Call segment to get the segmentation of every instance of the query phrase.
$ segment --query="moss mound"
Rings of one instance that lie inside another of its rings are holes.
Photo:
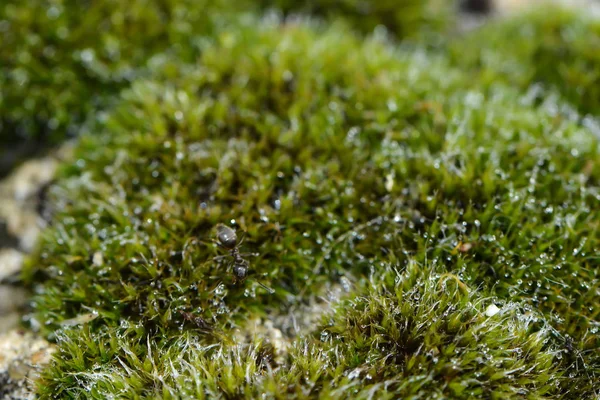
[[[271,8],[281,11],[284,15],[303,14],[308,14],[325,18],[329,20],[343,20],[357,30],[367,34],[377,27],[385,27],[398,39],[411,39],[422,38],[423,36],[451,30],[455,21],[456,2],[448,2],[437,0],[386,0],[374,2],[361,0],[314,0],[304,1],[282,0],[262,0],[261,4],[265,8]]]
[[[61,363],[46,371],[42,394],[101,397],[116,393],[124,397],[201,398],[258,398],[266,394],[269,398],[393,398],[404,397],[427,398],[541,398],[554,392],[566,379],[555,364],[560,358],[562,350],[551,345],[552,336],[541,315],[531,309],[523,309],[513,303],[508,304],[496,316],[486,311],[493,303],[461,289],[449,275],[440,275],[411,261],[402,273],[392,272],[392,265],[387,265],[386,271],[372,276],[374,289],[357,294],[356,298],[340,305],[331,319],[323,324],[320,335],[313,335],[295,342],[284,359],[279,359],[270,345],[264,342],[201,344],[204,338],[188,331],[167,337],[149,337],[141,326],[122,326],[116,329],[101,329],[93,335],[89,329],[63,332],[61,336]]]
[[[462,67],[474,70],[483,84],[494,84],[502,81],[531,91],[531,95],[542,101],[549,90],[555,90],[581,113],[598,115],[600,110],[600,23],[597,18],[583,16],[579,13],[563,9],[555,9],[550,12],[546,10],[537,10],[506,21],[502,21],[485,26],[477,32],[451,44],[450,51],[455,62]]]
[[[0,55],[0,146],[11,150],[0,149],[0,176],[20,160],[35,151],[76,135],[85,121],[100,109],[105,108],[116,94],[135,80],[148,74],[148,63],[156,54],[178,59],[182,62],[193,62],[206,42],[219,31],[229,29],[243,18],[244,13],[266,9],[283,12],[294,10],[296,14],[312,13],[333,19],[348,19],[353,26],[366,31],[380,24],[387,25],[399,37],[407,37],[417,32],[420,26],[428,26],[431,33],[446,29],[451,12],[448,6],[439,11],[435,0],[424,2],[409,0],[372,4],[354,1],[334,2],[264,2],[222,0],[214,1],[135,0],[126,2],[114,0],[91,2],[83,0],[7,0],[0,5],[0,29],[3,39]]]
[[[3,35],[3,49],[0,53],[2,98],[2,136],[18,135],[35,137],[55,133],[60,136],[73,125],[80,123],[89,112],[96,110],[107,95],[114,94],[142,73],[148,59],[158,51],[193,59],[198,47],[193,38],[212,33],[217,27],[225,9],[235,12],[234,6],[225,0],[214,2],[144,1],[124,2],[111,0],[96,2],[73,0],[17,1],[9,0],[0,6],[0,18]]]
[[[181,45],[198,44],[189,58],[167,52],[154,55],[143,71],[87,121],[73,160],[65,164],[49,198],[55,215],[38,252],[23,275],[34,291],[32,325],[59,342],[59,354],[37,384],[42,397],[123,397],[422,398],[585,398],[599,395],[600,356],[598,251],[599,145],[591,130],[563,99],[541,101],[500,78],[491,85],[443,51],[435,53],[390,42],[379,34],[361,37],[346,24],[250,16]],[[220,222],[246,234],[241,249],[249,263],[250,276],[243,283],[234,279],[227,253],[213,242]],[[302,323],[309,306],[333,286],[344,287],[345,299],[316,323]],[[249,335],[257,318],[267,322],[285,337],[287,348],[267,334]]]

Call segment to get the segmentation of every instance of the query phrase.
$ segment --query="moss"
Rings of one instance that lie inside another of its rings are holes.
[[[383,103],[389,81],[406,82],[403,72],[420,64],[419,60],[399,61],[379,43],[362,44],[356,37],[338,29],[323,31],[291,26],[280,29],[277,22],[264,28],[222,35],[215,46],[205,49],[198,65],[175,73],[168,62],[160,67],[165,80],[141,80],[123,93],[121,104],[98,122],[93,134],[82,139],[77,156],[81,160],[66,169],[63,191],[57,192],[58,224],[43,247],[42,261],[57,268],[40,271],[57,279],[55,288],[70,298],[80,286],[79,298],[99,302],[117,322],[123,312],[138,316],[140,306],[152,313],[148,319],[155,319],[152,292],[160,295],[159,313],[166,323],[172,313],[163,307],[191,311],[201,306],[207,320],[217,319],[223,294],[213,290],[221,282],[230,289],[227,298],[245,299],[245,286],[233,286],[225,265],[210,261],[218,252],[212,241],[217,223],[233,221],[232,225],[246,232],[245,248],[261,255],[251,262],[258,279],[278,291],[275,297],[258,291],[257,298],[248,298],[241,307],[291,299],[318,281],[328,281],[343,274],[346,268],[366,269],[366,261],[359,263],[336,242],[361,225],[365,231],[382,222],[372,221],[381,214],[379,198],[387,194],[384,184],[385,174],[370,159],[380,146],[386,127],[377,125],[377,119],[384,121],[390,111],[378,117],[371,111]],[[76,301],[69,312],[58,305],[66,299],[57,294],[43,299],[54,303],[43,307],[45,321],[58,321],[84,311]],[[413,102],[421,96],[408,90],[405,111],[419,122],[421,112],[413,110]],[[112,312],[112,299],[130,297],[117,312]],[[180,305],[163,296],[174,290],[173,297],[189,299]],[[373,58],[348,56],[344,53],[357,49]],[[97,293],[86,290],[98,279],[104,280]],[[105,262],[95,265],[90,257],[98,252]],[[364,112],[347,106],[364,100]],[[371,125],[363,132],[353,127],[366,122]],[[431,122],[429,111],[425,111],[423,125]],[[168,275],[174,279],[173,286],[163,284]],[[59,231],[72,232],[61,238],[55,236]],[[162,281],[160,290],[148,283]],[[431,132],[431,140],[437,144],[440,140]],[[295,45],[274,53],[287,43]],[[382,66],[391,68],[381,76]],[[334,43],[341,50],[329,51]],[[76,216],[87,219],[83,226]],[[390,213],[398,206],[389,203]],[[173,189],[165,193],[165,183]],[[68,255],[58,249],[69,248]],[[349,137],[340,141],[340,133]]]
[[[456,2],[451,1],[447,2],[436,0],[387,0],[374,2],[359,0],[312,0],[304,1],[282,0],[263,0],[262,4],[264,8],[272,7],[279,10],[286,14],[306,13],[331,19],[343,19],[355,29],[364,33],[372,32],[378,26],[386,27],[397,39],[415,39],[424,35],[440,33],[451,29],[455,20]]]
[[[3,39],[0,55],[0,109],[0,146],[21,147],[24,157],[42,144],[51,144],[63,140],[67,136],[74,136],[88,115],[109,102],[109,97],[117,93],[147,71],[147,62],[154,54],[167,52],[171,57],[193,60],[202,44],[202,38],[237,19],[236,6],[240,10],[249,9],[251,3],[220,1],[152,1],[140,0],[125,2],[110,0],[95,2],[80,0],[53,0],[35,1],[6,0],[0,7],[0,29]],[[12,155],[1,150],[0,159]],[[12,163],[8,163],[4,169],[10,168]]]
[[[123,397],[194,398],[258,398],[264,395],[274,398],[407,398],[544,398],[552,394],[564,379],[558,367],[563,349],[551,346],[551,333],[536,310],[508,302],[497,315],[487,316],[484,311],[492,302],[473,293],[467,294],[451,280],[411,261],[403,272],[393,272],[389,264],[385,271],[372,277],[375,287],[340,305],[333,316],[326,319],[313,335],[293,343],[286,358],[279,361],[271,346],[263,342],[240,344],[222,342],[211,345],[201,344],[204,339],[189,331],[164,338],[149,337],[143,327],[122,325],[114,329],[101,329],[93,335],[89,328],[61,333],[59,361],[44,373],[40,394],[49,396],[106,398],[107,393],[118,393]]]
[[[0,150],[0,176],[22,159],[38,150],[76,135],[85,120],[99,109],[108,106],[114,95],[148,72],[147,64],[157,53],[184,62],[194,61],[212,35],[237,23],[245,12],[273,9],[288,12],[292,10],[346,20],[352,26],[363,31],[369,31],[379,24],[387,25],[398,37],[418,36],[424,30],[437,32],[450,23],[451,14],[445,6],[441,12],[436,1],[423,2],[408,0],[371,4],[367,2],[345,1],[340,3],[325,1],[304,3],[271,1],[258,2],[221,0],[209,1],[136,0],[132,2],[105,0],[91,3],[83,0],[7,0],[0,5],[0,31],[4,35],[0,55],[0,109],[0,146],[12,149],[8,151]]]
[[[578,123],[499,84],[492,95],[473,89],[470,74],[452,68],[447,59],[415,50],[398,50],[375,38],[360,39],[343,27],[263,20],[219,35],[204,47],[196,64],[186,65],[165,56],[154,59],[151,77],[138,79],[122,93],[111,111],[99,115],[79,144],[73,163],[65,165],[51,198],[56,213],[37,257],[23,275],[35,288],[33,321],[59,340],[61,354],[39,385],[41,394],[63,393],[67,396],[175,396],[176,392],[226,397],[287,394],[298,397],[335,396],[357,389],[360,398],[384,389],[401,396],[580,398],[596,394],[600,363],[598,325],[598,218],[599,146],[592,133]],[[259,344],[232,346],[233,332],[255,317],[280,319],[329,282],[349,283],[357,289],[328,325],[315,329],[316,338],[299,339],[280,369],[257,362]],[[249,259],[252,274],[245,282],[235,282],[227,262],[213,259],[223,252],[212,243],[219,222],[247,233],[241,249],[258,255]],[[504,310],[495,321],[482,315],[492,300]],[[271,295],[260,284],[276,290]],[[317,340],[324,331],[329,339]]]
[[[451,44],[451,55],[456,63],[462,67],[475,70],[482,84],[496,84],[502,81],[518,86],[525,90],[534,84],[538,85],[537,91],[532,89],[531,95],[542,101],[546,94],[540,94],[538,89],[556,90],[580,112],[596,115],[600,113],[600,22],[595,18],[582,16],[580,12],[570,11],[557,8],[549,10],[545,8],[528,13],[524,15],[487,25],[463,39]]]
[[[331,397],[335,398],[344,393],[355,392],[359,398],[377,397],[400,398],[513,398],[517,396],[540,398],[555,392],[560,374],[556,364],[559,350],[549,345],[549,331],[543,325],[543,318],[530,308],[522,309],[515,303],[505,304],[501,312],[495,315],[485,312],[494,303],[474,293],[467,293],[454,276],[443,274],[410,260],[402,272],[390,272],[372,277],[372,289],[340,306],[320,337],[326,343],[313,345],[321,357],[328,358],[333,365],[319,380],[322,386],[331,390]]]
[[[30,323],[60,344],[53,365],[43,372],[37,387],[42,398],[178,397],[371,398],[587,398],[599,395],[600,355],[600,281],[598,273],[600,176],[599,145],[593,134],[559,98],[534,98],[525,89],[539,79],[534,71],[513,88],[517,74],[491,63],[473,75],[483,43],[461,62],[455,57],[394,44],[380,36],[357,36],[355,15],[348,10],[350,25],[247,15],[229,25],[228,15],[215,12],[207,26],[185,18],[155,27],[155,19],[192,9],[190,4],[152,8],[141,2],[123,9],[99,2],[111,23],[129,11],[135,23],[111,26],[108,32],[130,32],[132,40],[114,45],[132,46],[131,59],[105,63],[82,31],[63,46],[69,50],[93,48],[96,62],[86,66],[66,54],[57,63],[90,79],[50,85],[69,99],[64,103],[46,103],[48,85],[31,86],[31,96],[15,90],[8,93],[30,98],[43,119],[53,115],[52,107],[70,107],[59,126],[85,120],[73,159],[65,163],[49,194],[52,223],[22,277],[34,292]],[[256,317],[276,321],[303,317],[295,311],[334,283],[347,287],[347,298],[304,338],[285,331],[290,349],[276,349],[263,336],[241,340]],[[246,235],[240,251],[249,253],[250,277],[241,283],[234,278],[227,253],[214,243],[217,225],[223,223]],[[523,57],[511,64],[530,72],[536,58]],[[28,114],[15,110],[14,121],[29,124]],[[98,90],[104,100],[76,101]]]

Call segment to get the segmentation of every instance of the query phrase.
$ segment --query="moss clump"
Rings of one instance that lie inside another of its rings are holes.
[[[362,32],[370,32],[378,26],[385,26],[396,38],[403,39],[420,37],[427,33],[438,33],[448,30],[455,21],[455,12],[456,4],[452,1],[427,0],[423,1],[417,0],[387,0],[374,2],[361,0],[312,0],[304,1],[282,0],[263,0],[262,3],[264,8],[273,7],[280,10],[285,14],[306,13],[331,19],[344,19],[354,28]]]
[[[503,81],[527,89],[534,83],[542,88],[556,90],[580,112],[598,115],[600,110],[600,23],[597,19],[584,17],[578,12],[556,9],[549,11],[545,9],[488,25],[450,46],[452,56],[455,62],[462,67],[476,70],[482,84],[494,84]],[[538,89],[537,100],[542,101],[545,94],[540,94]]]
[[[328,16],[344,19],[357,29],[371,30],[378,24],[385,24],[400,37],[419,35],[423,30],[440,30],[451,18],[449,12],[438,11],[438,1],[423,2],[411,0],[373,4],[355,1],[306,3],[270,1],[259,2],[222,0],[214,1],[135,0],[126,2],[115,0],[89,2],[81,0],[6,0],[0,6],[0,29],[3,39],[0,55],[0,147],[11,148],[11,152],[0,150],[0,176],[21,159],[39,149],[62,140],[67,136],[74,136],[88,115],[107,105],[115,94],[148,72],[147,63],[157,53],[184,62],[192,62],[213,34],[239,22],[241,13],[271,8],[288,12],[292,10],[324,15],[325,10],[337,10]]]
[[[36,147],[42,142],[51,143],[64,139],[65,135],[74,135],[86,116],[108,102],[108,97],[117,93],[146,71],[146,63],[154,54],[167,52],[171,57],[193,60],[200,49],[203,35],[209,35],[228,21],[236,20],[235,11],[249,8],[249,3],[227,1],[150,1],[142,0],[128,1],[108,0],[93,2],[78,0],[6,0],[0,6],[0,30],[3,40],[0,55],[0,147]],[[0,156],[9,157],[2,149]]]
[[[494,303],[473,293],[468,293],[456,276],[445,274],[410,261],[402,272],[392,272],[389,265],[386,273],[371,278],[372,289],[341,306],[320,335],[325,344],[314,344],[314,351],[321,359],[312,363],[311,371],[317,371],[316,363],[328,361],[333,365],[315,381],[315,385],[329,391],[332,399],[355,392],[358,398],[400,398],[513,398],[517,396],[540,398],[555,392],[560,383],[560,371],[555,364],[561,351],[549,345],[550,335],[542,317],[530,308],[511,303],[505,304],[501,312],[493,315],[488,311]]]
[[[402,272],[394,272],[390,264],[371,277],[373,288],[362,290],[354,299],[344,302],[311,336],[293,342],[287,356],[280,360],[269,343],[234,344],[226,341],[211,345],[201,344],[206,339],[187,331],[167,337],[150,337],[142,326],[123,325],[114,330],[102,328],[94,334],[88,328],[63,332],[60,337],[60,361],[44,372],[41,383],[41,394],[50,396],[103,398],[109,393],[126,397],[193,398],[258,398],[265,394],[274,398],[393,398],[413,396],[417,398],[543,398],[552,394],[565,378],[557,366],[564,350],[552,346],[552,333],[536,310],[508,302],[497,315],[486,315],[486,309],[492,302],[473,293],[468,294],[451,278],[410,261]]]
[[[598,233],[600,186],[599,143],[576,114],[561,113],[500,81],[474,89],[471,70],[455,68],[456,60],[417,49],[397,48],[377,36],[361,38],[343,25],[251,17],[229,30],[217,31],[188,64],[168,53],[154,55],[146,70],[88,122],[71,163],[65,164],[49,198],[56,215],[24,277],[34,290],[32,324],[59,341],[59,355],[38,384],[41,397],[178,397],[287,397],[306,398],[390,396],[481,398],[586,398],[599,394],[600,367]],[[348,287],[348,300],[305,338],[293,338],[295,331],[285,331],[293,345],[286,354],[276,355],[263,338],[240,343],[234,331],[247,332],[249,319],[302,319],[294,312],[332,283]],[[212,241],[221,222],[247,233],[241,250],[257,254],[249,258],[251,275],[245,282],[235,282],[227,261],[214,258],[223,253]],[[502,310],[497,315],[485,315],[492,302]]]
[[[441,141],[430,111],[416,109],[414,104],[424,97],[437,69],[434,61],[399,60],[382,43],[361,41],[340,28],[324,30],[303,26],[280,27],[277,22],[219,37],[216,44],[205,49],[198,65],[179,68],[167,62],[159,67],[156,80],[141,80],[123,93],[121,103],[95,125],[93,134],[83,138],[76,156],[80,160],[64,170],[65,186],[56,192],[56,226],[44,244],[40,262],[28,274],[42,273],[52,277],[54,296],[41,296],[37,301],[43,320],[54,324],[83,312],[88,301],[103,315],[118,324],[123,314],[177,327],[181,321],[178,311],[195,312],[211,323],[230,320],[229,309],[244,314],[246,309],[261,308],[266,301],[281,305],[302,301],[295,296],[318,284],[337,279],[351,271],[367,271],[389,237],[367,236],[374,228],[395,231],[403,224],[392,220],[396,212],[411,219],[414,211],[400,206],[385,187],[387,154],[381,144],[388,130],[403,123],[389,116],[406,114],[430,132],[431,146],[440,147]],[[234,285],[225,264],[211,261],[219,253],[211,241],[218,223],[229,222],[246,233],[245,248],[261,256],[250,260],[255,277],[245,285]],[[407,87],[406,71],[412,70],[424,86],[403,94],[391,92],[390,82]],[[252,283],[260,282],[277,290],[274,296],[253,289]],[[431,67],[420,79],[417,67],[425,65]],[[100,253],[104,262],[94,263],[91,254]],[[418,146],[430,144],[406,136]],[[63,230],[71,233],[61,238],[53,236]],[[363,254],[351,254],[356,245]],[[69,311],[62,306],[69,297]],[[372,111],[383,107],[382,116]],[[382,216],[382,197],[387,211]]]
[[[35,286],[35,317],[47,334],[92,314],[99,315],[83,329],[72,329],[60,345],[62,354],[40,384],[41,392],[89,393],[88,380],[98,378],[97,398],[125,391],[146,395],[151,380],[157,388],[170,380],[154,367],[179,354],[181,339],[200,347],[218,343],[224,349],[216,358],[198,353],[197,365],[207,365],[195,389],[210,396],[214,390],[231,397],[230,388],[247,387],[239,372],[251,362],[247,352],[234,365],[231,378],[221,356],[238,354],[227,344],[233,330],[256,316],[278,320],[329,282],[353,282],[357,288],[372,285],[364,276],[385,277],[365,301],[365,291],[349,307],[363,312],[342,311],[326,331],[337,338],[331,343],[314,345],[304,359],[291,358],[281,376],[268,371],[263,393],[293,393],[299,397],[349,390],[344,372],[365,367],[378,384],[361,379],[357,390],[394,389],[393,393],[464,396],[521,395],[581,398],[598,392],[598,272],[594,255],[598,248],[598,143],[590,132],[569,119],[532,104],[514,90],[498,85],[493,97],[470,88],[470,76],[449,66],[443,59],[407,49],[400,53],[376,39],[361,40],[337,25],[329,28],[264,21],[220,35],[203,49],[196,65],[181,65],[166,59],[156,61],[152,79],[140,79],[124,92],[111,112],[100,116],[78,148],[74,163],[65,167],[51,198],[57,213],[36,260],[31,263],[24,277]],[[220,252],[210,241],[218,223],[228,223],[247,233],[244,248],[259,255],[250,259],[253,277],[236,285],[226,264],[212,259]],[[484,321],[481,299],[490,297],[513,314],[486,326],[482,336],[497,363],[472,361],[481,349],[472,337]],[[408,268],[415,263],[426,268],[421,278],[400,277],[416,289],[389,284],[391,270]],[[417,373],[419,363],[434,376],[447,376],[446,385],[435,385]],[[438,363],[422,358],[436,350],[457,349],[456,357],[444,352]],[[114,387],[119,370],[141,380]],[[309,379],[287,376],[287,371],[309,371]],[[388,341],[391,358],[377,345],[385,337]],[[446,305],[442,312],[427,313],[433,304]],[[344,359],[326,363],[338,348]],[[534,307],[536,323],[520,320],[526,317]],[[453,375],[453,359],[466,376]],[[259,282],[276,290],[272,296],[261,288]],[[407,314],[416,314],[403,332]],[[428,277],[441,284],[434,289]],[[103,351],[91,342],[105,343]]]

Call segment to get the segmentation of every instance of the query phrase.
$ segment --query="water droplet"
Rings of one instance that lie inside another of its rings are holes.
[[[344,276],[345,277],[341,277],[340,282],[345,292],[350,292],[350,291],[352,287],[350,280]]]
[[[95,57],[95,53],[93,49],[89,48],[88,48],[81,51],[80,56],[81,60],[85,63],[91,63],[94,61]]]
[[[215,290],[215,294],[218,296],[223,296],[227,293],[226,286],[222,283],[220,284],[219,284]]]
[[[388,111],[395,112],[399,109],[398,108],[396,101],[392,99],[388,99],[387,104]]]

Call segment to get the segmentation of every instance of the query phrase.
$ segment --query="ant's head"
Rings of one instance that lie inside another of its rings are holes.
[[[237,244],[237,236],[234,230],[220,223],[217,227],[217,238],[219,243],[225,248],[230,250],[235,248]]]

